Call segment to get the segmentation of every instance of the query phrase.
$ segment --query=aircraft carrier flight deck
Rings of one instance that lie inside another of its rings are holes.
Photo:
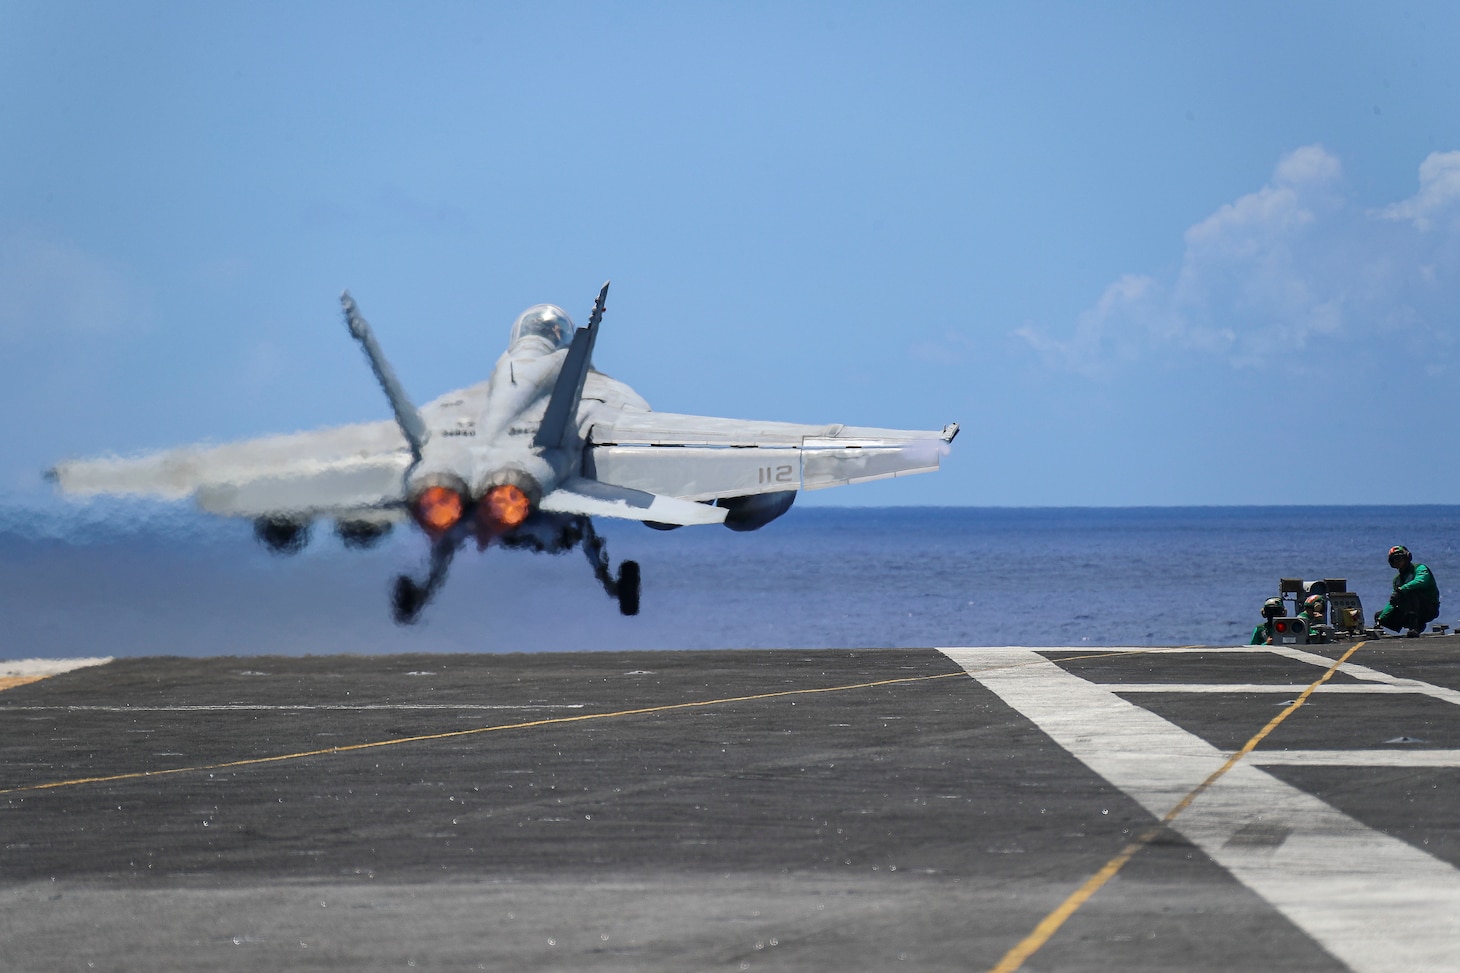
[[[504,969],[531,970],[1456,970],[1460,954],[1460,637],[1424,637],[1332,645],[1105,649],[997,648],[117,659],[77,666],[0,663],[0,967],[9,970]]]

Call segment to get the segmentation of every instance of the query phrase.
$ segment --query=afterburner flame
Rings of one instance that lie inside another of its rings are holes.
[[[436,485],[428,487],[416,498],[414,512],[418,523],[427,531],[443,533],[451,528],[461,519],[464,509],[464,502],[460,493],[448,487]]]
[[[531,505],[528,497],[520,487],[510,484],[505,484],[492,487],[481,500],[481,510],[483,517],[492,525],[500,529],[511,529],[517,527],[529,517]]]

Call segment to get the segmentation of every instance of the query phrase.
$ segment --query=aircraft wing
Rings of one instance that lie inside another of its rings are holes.
[[[795,490],[811,490],[937,470],[959,428],[954,423],[938,431],[897,430],[863,427],[765,422],[622,410],[591,423],[584,463],[585,476],[607,483],[655,494],[691,500],[703,500]]]
[[[213,445],[190,446],[134,456],[64,461],[48,472],[63,492],[75,495],[130,495],[172,500],[193,498],[203,510],[216,514],[251,517],[286,514],[325,515],[396,506],[402,501],[402,476],[412,460],[409,448],[395,421],[383,421]]]

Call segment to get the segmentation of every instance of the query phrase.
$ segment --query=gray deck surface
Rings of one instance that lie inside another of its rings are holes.
[[[490,970],[987,970],[1159,816],[1097,770],[1100,756],[1054,740],[1051,718],[1027,715],[945,653],[933,649],[124,659],[0,692],[0,969],[17,970],[485,969]],[[1442,901],[1460,859],[1460,773],[1445,755],[1459,744],[1460,638],[1368,642],[1349,660],[1390,676],[1421,681],[1435,692],[1367,691],[1374,679],[1340,671],[1254,752],[1302,751],[1259,771],[1340,811],[1358,840],[1372,832],[1435,867],[1414,880],[1419,901]],[[1170,827],[1143,847],[1026,962],[1024,970],[1366,969],[1362,942],[1352,952],[1221,853],[1277,854],[1292,827],[1259,823],[1260,809],[1224,842],[1210,844]],[[1174,653],[1039,649],[1046,670],[1231,753],[1325,671],[1313,663],[1261,652]],[[1460,969],[1460,936],[1422,908],[1411,908],[1421,955]],[[1358,867],[1351,896],[1381,898],[1406,882]],[[1395,752],[1352,767],[1331,754]],[[1202,691],[1259,682],[1272,691]],[[1336,659],[1345,646],[1312,647]]]

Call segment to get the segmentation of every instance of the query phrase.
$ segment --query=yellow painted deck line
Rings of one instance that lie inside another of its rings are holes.
[[[242,759],[211,764],[72,779],[0,789],[0,795],[54,789],[93,783],[104,783],[197,772],[237,768],[353,751],[512,730],[655,713],[799,695],[847,691],[881,686],[966,676],[969,672],[961,670],[955,672],[915,677],[908,677],[831,687],[819,687],[649,707],[606,713],[583,714],[383,740],[263,757]],[[1145,648],[1131,648],[1094,654],[1083,653],[1073,658],[1084,659],[1135,654],[1151,651]],[[1050,652],[1067,651],[1051,647]],[[1020,663],[1024,666],[1042,663]]]
[[[112,657],[91,657],[87,658],[45,659],[34,658],[17,660],[0,660],[0,678],[22,678],[34,676],[48,676],[73,671],[77,669],[105,664],[113,661]]]
[[[1167,811],[1159,824],[1149,829],[1128,844],[1040,922],[1034,930],[1005,954],[998,964],[991,968],[990,973],[1013,973],[1038,951],[1081,906],[1113,877],[1143,848],[1153,840],[1203,793],[1253,750],[1290,715],[1303,705],[1311,695],[1333,675],[1364,643],[1359,641],[1336,661],[1296,699],[1271,720],[1218,768]]]
[[[1425,695],[1460,706],[1460,690],[1452,689],[1413,679],[1397,677],[1385,672],[1354,663],[1347,663],[1340,668],[1340,672],[1366,682],[1383,684]],[[1329,661],[1323,656],[1303,650],[1289,647],[1269,647],[1282,656],[1315,665],[1325,665]]]
[[[1286,722],[1243,759],[1103,686],[1053,664],[1015,668],[1038,657],[1033,649],[1013,647],[1000,650],[969,648],[944,651],[1094,774],[1132,798],[1158,823],[1185,802],[1185,809],[1164,823],[1165,830],[1190,843],[1309,937],[1314,945],[1355,973],[1453,973],[1460,968],[1460,869],[1417,845],[1369,826],[1260,767],[1259,759],[1287,730]],[[1235,841],[1255,828],[1273,839],[1269,842]],[[1127,857],[1123,853],[1107,863],[1110,873],[1120,869]],[[1213,783],[1192,801],[1187,797],[1205,780]],[[1336,671],[1352,673],[1361,667],[1349,660]],[[1133,854],[1131,838],[1111,838]],[[1335,659],[1325,657],[1315,676],[1333,666]],[[1229,764],[1224,777],[1214,773]]]
[[[95,657],[91,658],[6,660],[0,660],[0,691],[6,690],[33,683],[49,677],[82,668],[105,664],[112,661],[111,657]]]
[[[415,743],[459,738],[489,733],[695,709],[745,702],[841,692],[967,676],[964,670],[914,677],[904,677],[828,687],[817,687],[651,706],[610,712],[573,715],[360,743],[264,757],[248,758],[211,764],[72,779],[0,789],[0,795],[48,790],[94,783],[103,783],[169,776],[188,773],[231,769]]]

